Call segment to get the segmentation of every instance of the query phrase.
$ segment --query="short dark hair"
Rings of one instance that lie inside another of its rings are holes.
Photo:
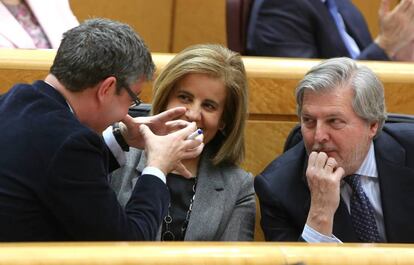
[[[98,18],[88,20],[76,27],[65,32],[50,71],[68,90],[76,92],[93,86],[108,77],[113,76],[117,78],[117,92],[123,87],[131,85],[141,78],[152,79],[155,67],[148,49],[140,36],[128,25],[115,21],[107,19]]]

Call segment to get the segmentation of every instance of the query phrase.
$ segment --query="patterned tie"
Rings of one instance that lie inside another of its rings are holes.
[[[359,239],[363,242],[381,242],[374,215],[374,210],[368,198],[362,188],[360,180],[360,175],[355,175],[346,176],[344,179],[351,187],[353,192],[350,201],[350,209],[352,222],[356,233]]]
[[[335,0],[326,0],[325,4],[326,4],[330,13],[333,18],[336,25],[343,41],[350,55],[353,59],[357,57],[360,53],[360,50],[354,39],[347,33],[343,19],[341,15],[339,14],[337,5],[336,4]]]

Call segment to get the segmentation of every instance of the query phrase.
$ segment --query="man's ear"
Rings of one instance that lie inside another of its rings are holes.
[[[373,139],[377,133],[379,126],[378,120],[377,122],[374,122],[369,125],[370,127],[369,126],[370,131],[370,135],[371,139]]]
[[[104,102],[108,97],[113,95],[115,90],[116,90],[116,83],[117,81],[115,77],[111,76],[109,77],[108,77],[102,81],[97,85],[97,97],[99,102]]]

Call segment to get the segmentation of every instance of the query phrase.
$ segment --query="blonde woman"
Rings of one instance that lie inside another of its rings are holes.
[[[153,115],[177,106],[185,106],[188,110],[180,119],[197,123],[198,128],[203,130],[205,147],[201,155],[194,159],[181,161],[192,174],[193,178],[185,178],[174,173],[168,174],[167,179],[171,200],[169,209],[159,233],[159,239],[169,241],[197,240],[204,241],[253,241],[255,217],[255,200],[252,175],[238,167],[244,156],[244,131],[246,120],[248,99],[247,84],[244,66],[240,56],[226,48],[218,45],[197,45],[188,48],[176,55],[162,71],[154,83],[152,109]],[[112,184],[122,205],[127,203],[133,186],[145,165],[145,154],[143,150],[132,149],[127,155],[127,164],[112,175]]]

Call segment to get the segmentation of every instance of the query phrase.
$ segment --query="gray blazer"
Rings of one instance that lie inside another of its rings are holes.
[[[184,241],[252,241],[254,237],[255,217],[255,197],[253,185],[253,176],[240,168],[233,166],[223,166],[221,167],[213,166],[209,158],[209,151],[206,147],[201,156],[198,174],[198,182],[193,207]],[[135,184],[146,164],[146,157],[142,150],[131,148],[127,155],[127,161],[125,166],[113,172],[111,180],[111,185],[115,191],[121,204],[125,205],[128,201]],[[160,232],[157,238],[160,239]]]

